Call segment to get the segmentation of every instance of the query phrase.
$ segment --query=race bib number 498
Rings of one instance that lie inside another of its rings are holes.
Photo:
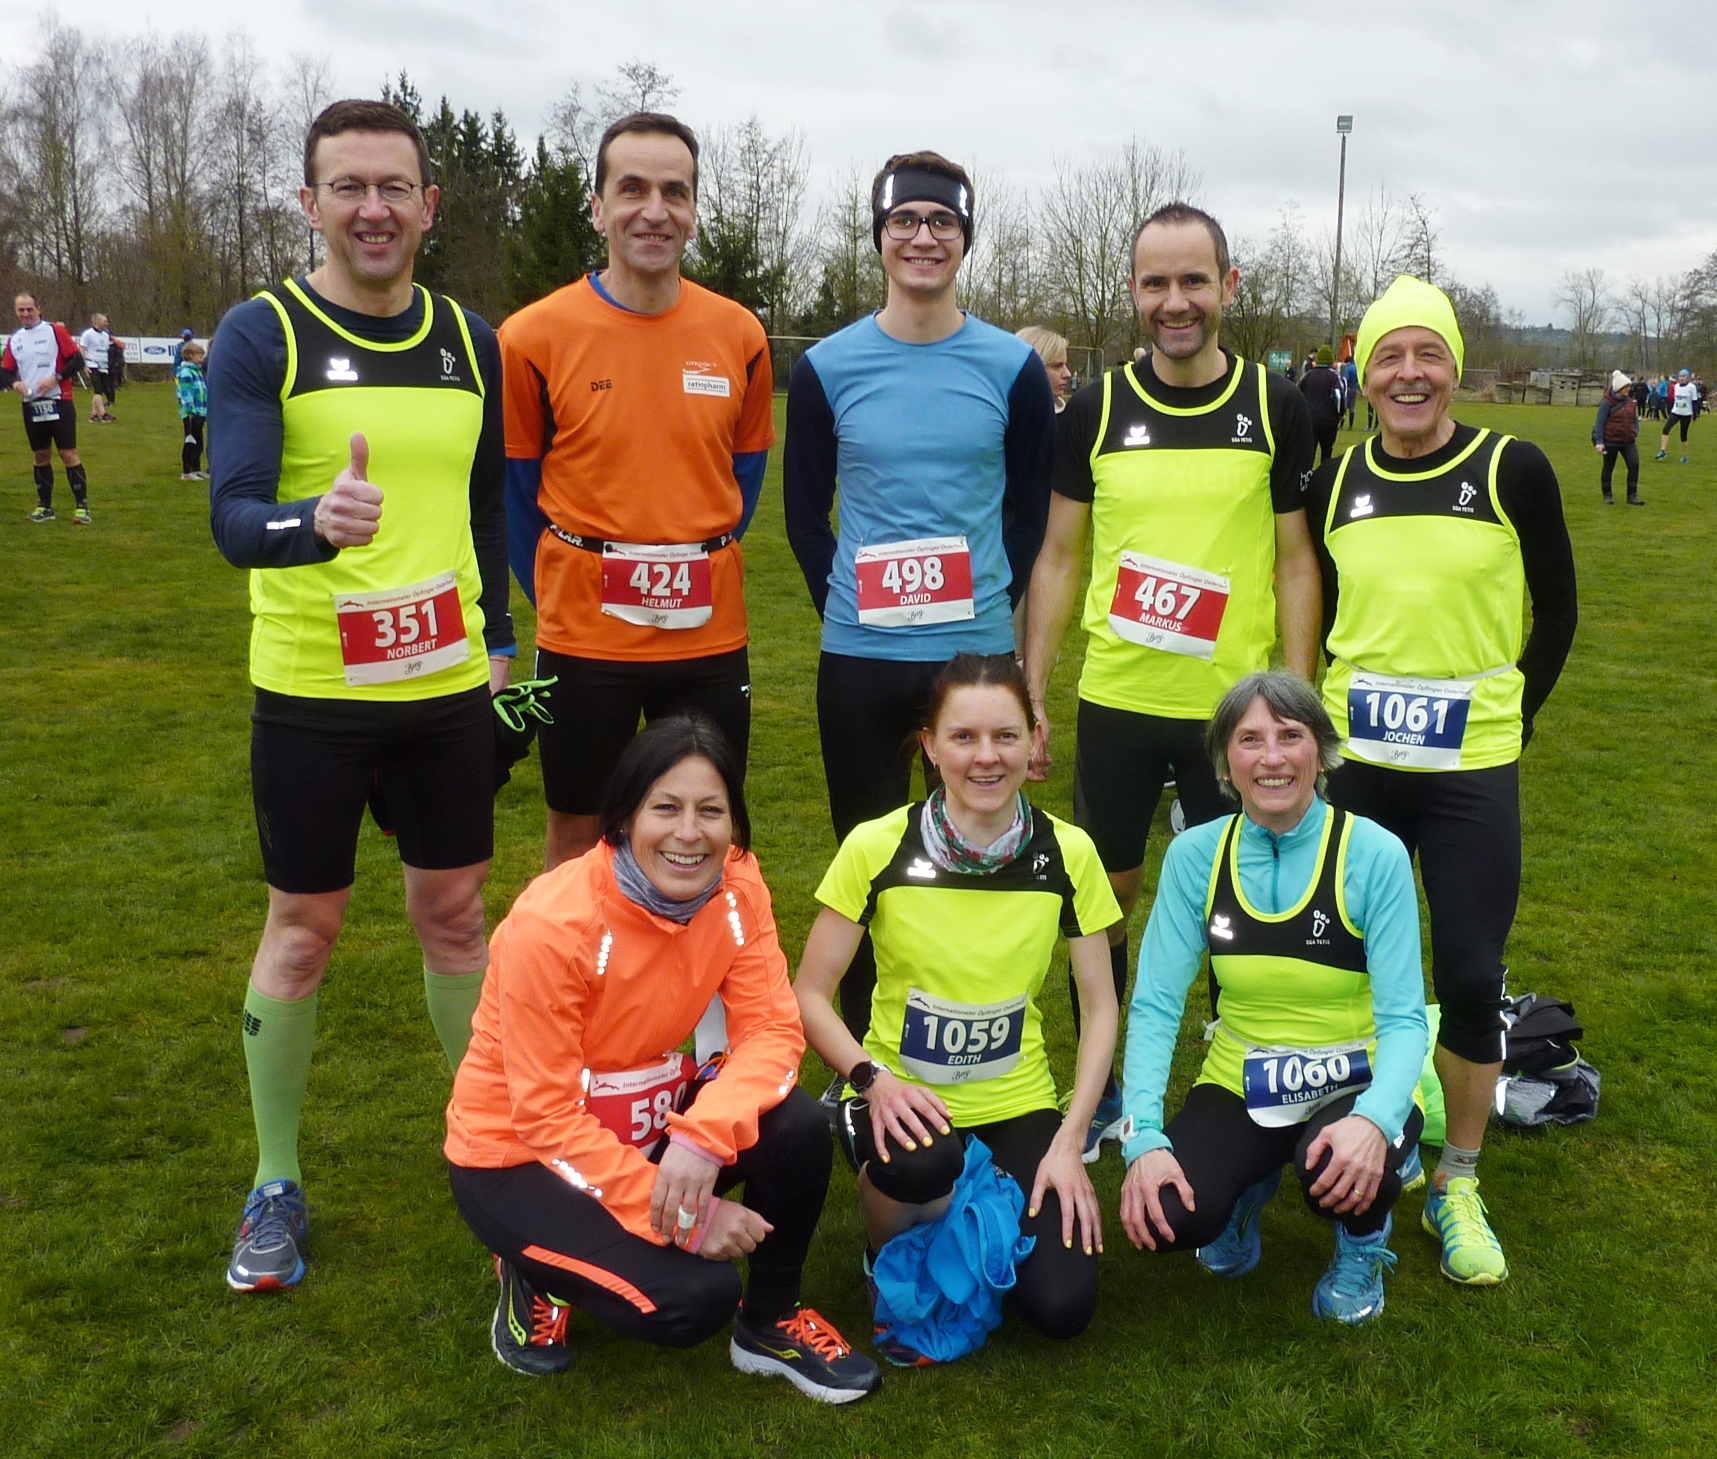
[[[858,621],[869,626],[904,627],[969,620],[975,617],[971,560],[966,537],[923,539],[863,547],[857,552],[855,566]]]
[[[1019,1062],[1027,1000],[1026,995],[991,1004],[968,1004],[937,998],[913,988],[908,995],[899,1050],[904,1071],[929,1084],[944,1084],[972,1082],[996,1078],[1013,1070]]]
[[[1184,565],[1124,550],[1119,559],[1116,588],[1107,619],[1112,630],[1125,641],[1163,651],[1211,660],[1232,586],[1228,578]]]
[[[470,654],[455,573],[451,572],[402,588],[363,593],[336,594],[335,601],[346,684],[354,686],[391,682],[427,675],[464,663]]]

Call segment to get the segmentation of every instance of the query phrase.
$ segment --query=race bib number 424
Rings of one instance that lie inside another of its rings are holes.
[[[1355,671],[1348,690],[1349,736],[1347,751],[1355,757],[1376,764],[1431,770],[1459,770],[1474,684],[1470,681],[1402,678]]]
[[[922,539],[863,547],[857,552],[855,566],[858,621],[869,626],[906,627],[969,620],[975,617],[971,560],[966,537]]]
[[[1115,593],[1107,616],[1111,629],[1125,641],[1164,651],[1209,660],[1213,657],[1231,586],[1229,578],[1184,565],[1124,550],[1120,555]]]
[[[1012,1071],[1019,1063],[1027,1001],[1026,995],[990,1004],[968,1004],[937,998],[914,988],[908,993],[899,1051],[904,1071],[930,1084],[954,1084],[992,1079]]]
[[[698,546],[650,546],[615,543],[605,547],[602,559],[602,613],[642,626],[666,629],[688,629],[706,625],[714,614],[709,554]]]
[[[363,593],[336,594],[335,601],[346,684],[354,686],[391,682],[428,675],[464,663],[470,654],[455,573],[451,571],[406,587]]]

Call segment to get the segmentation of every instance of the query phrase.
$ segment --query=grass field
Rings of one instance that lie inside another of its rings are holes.
[[[239,1034],[239,1005],[265,902],[249,799],[246,581],[211,546],[203,484],[180,483],[171,389],[125,390],[116,427],[85,430],[94,528],[26,523],[32,492],[21,430],[0,423],[0,874],[0,1456],[789,1455],[1706,1455],[1717,1451],[1716,921],[1710,796],[1717,599],[1717,424],[1695,427],[1693,466],[1644,464],[1645,511],[1599,505],[1588,411],[1472,406],[1456,414],[1538,440],[1560,471],[1581,572],[1581,632],[1525,762],[1526,880],[1511,952],[1513,986],[1571,997],[1590,1031],[1583,1049],[1605,1076],[1600,1119],[1580,1129],[1492,1136],[1484,1186],[1514,1274],[1499,1290],[1468,1292],[1442,1280],[1413,1195],[1399,1210],[1387,1314],[1358,1333],[1314,1321],[1308,1299],[1329,1252],[1327,1229],[1285,1196],[1265,1214],[1265,1265],[1242,1283],[1220,1286],[1184,1257],[1136,1256],[1112,1217],[1121,1164],[1110,1152],[1096,1171],[1109,1219],[1100,1314],[1084,1339],[1058,1346],[1010,1323],[977,1356],[951,1369],[889,1374],[881,1396],[846,1412],[730,1371],[722,1341],[682,1354],[629,1345],[575,1316],[576,1370],[554,1382],[518,1378],[489,1354],[493,1277],[448,1197],[439,1145],[447,1076],[427,1019],[392,848],[367,827],[348,926],[321,1001],[321,1037],[305,1115],[304,1162],[313,1211],[307,1282],[290,1298],[235,1297],[221,1278],[254,1155]],[[817,626],[781,529],[776,462],[748,543],[755,693],[751,810],[790,958],[810,925],[813,889],[831,851],[813,713]],[[807,1295],[852,1336],[865,1330],[852,1182],[839,1170],[807,1277]],[[497,920],[539,864],[542,815],[534,759],[500,797],[489,913]],[[1072,1070],[1064,980],[1053,974],[1044,990],[1057,1069]],[[1063,733],[1045,804],[1066,815],[1073,746]],[[1051,713],[1071,726],[1072,642]],[[1201,1052],[1189,1036],[1176,1057],[1177,1095]]]

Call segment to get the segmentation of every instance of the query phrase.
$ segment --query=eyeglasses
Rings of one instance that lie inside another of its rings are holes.
[[[946,243],[963,234],[961,220],[950,212],[939,212],[923,216],[905,210],[890,215],[885,221],[885,229],[891,238],[903,242],[915,239],[921,228],[927,226],[933,240]]]
[[[351,177],[343,177],[327,183],[315,184],[319,188],[326,188],[340,202],[350,204],[362,204],[373,190],[385,204],[399,205],[409,201],[423,185],[400,179],[388,179],[379,183],[367,183]]]

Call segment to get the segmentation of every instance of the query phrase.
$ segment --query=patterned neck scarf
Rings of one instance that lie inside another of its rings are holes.
[[[1005,867],[1019,855],[1030,836],[1032,821],[1030,808],[1023,791],[1017,795],[1013,822],[1000,838],[986,846],[975,845],[958,830],[947,811],[945,787],[938,787],[926,801],[921,814],[921,835],[931,860],[945,870],[967,874],[988,874]]]

